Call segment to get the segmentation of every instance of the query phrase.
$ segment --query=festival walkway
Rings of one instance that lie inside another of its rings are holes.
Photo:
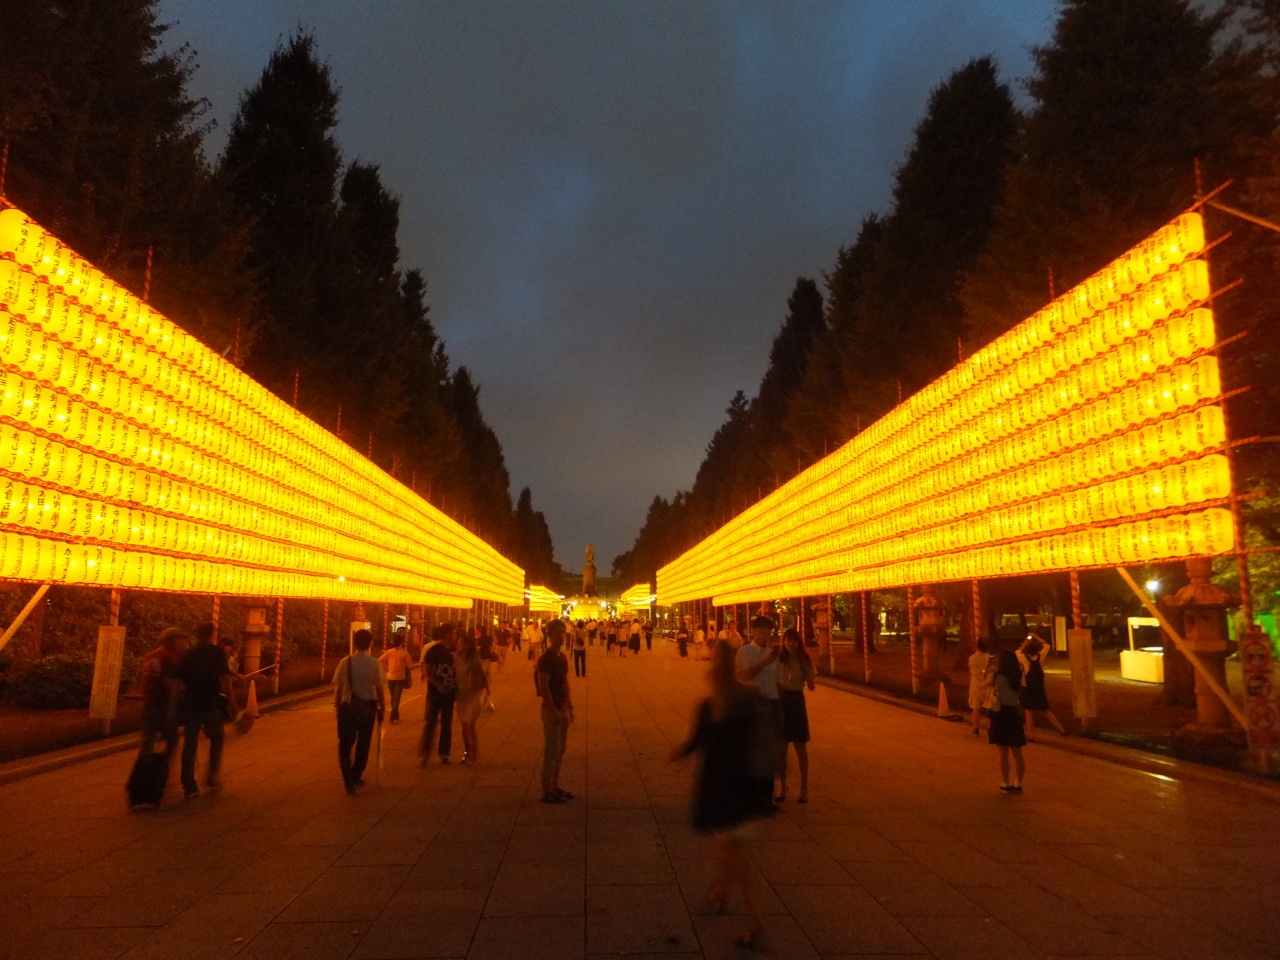
[[[571,960],[586,955],[730,956],[741,917],[710,915],[702,897],[714,868],[714,846],[685,825],[691,767],[669,765],[664,758],[685,733],[706,665],[676,660],[670,644],[658,641],[653,652],[617,661],[592,648],[589,680],[572,681],[580,715],[571,735],[563,783],[580,797],[564,807],[537,803],[540,733],[529,662],[514,654],[496,683],[497,714],[481,722],[482,762],[475,768],[415,764],[423,691],[416,685],[404,724],[388,729],[381,782],[348,799],[337,774],[331,706],[323,703],[265,717],[247,737],[229,739],[223,792],[184,803],[175,797],[160,813],[127,813],[121,788],[132,758],[122,754],[0,787],[0,956],[15,958],[254,958],[258,960],[449,957]],[[1173,782],[1045,746],[1029,746],[1026,791],[1020,798],[999,794],[995,751],[964,728],[822,687],[809,698],[814,729],[812,798],[807,807],[788,802],[754,847],[758,881],[765,886],[771,955],[782,957],[915,954],[953,960],[1090,956],[1154,956],[1191,959],[1280,956],[1280,806],[1251,794],[1197,783]]]

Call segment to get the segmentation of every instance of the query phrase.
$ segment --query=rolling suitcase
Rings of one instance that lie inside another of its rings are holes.
[[[169,770],[169,757],[167,753],[153,753],[138,756],[126,785],[130,808],[146,805],[158,806],[162,801],[166,789]]]

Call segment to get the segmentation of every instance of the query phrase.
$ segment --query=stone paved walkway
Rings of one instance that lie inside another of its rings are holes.
[[[540,733],[529,662],[513,657],[495,684],[498,712],[481,723],[482,763],[475,768],[415,765],[422,689],[414,687],[405,724],[388,730],[381,782],[348,799],[337,774],[331,705],[269,715],[245,738],[229,738],[224,791],[186,803],[173,796],[161,812],[128,813],[121,790],[132,757],[114,756],[0,787],[0,956],[15,958],[253,958],[257,960],[450,957],[571,960],[586,955],[730,956],[742,917],[709,915],[702,896],[713,870],[713,844],[685,825],[691,767],[669,765],[664,756],[682,738],[704,681],[704,664],[677,661],[669,643],[650,653],[617,661],[592,648],[589,680],[572,680],[580,717],[571,734],[563,783],[580,798],[560,808],[537,803]],[[946,960],[1061,957],[1154,956],[1186,960],[1280,956],[1280,805],[1222,788],[1172,782],[1047,747],[1030,746],[1025,795],[999,794],[995,750],[954,725],[821,687],[809,699],[814,732],[812,802],[794,804],[765,826],[753,854],[767,900],[770,953],[778,957],[931,955]]]

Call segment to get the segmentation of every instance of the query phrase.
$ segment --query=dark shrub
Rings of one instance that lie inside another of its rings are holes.
[[[89,704],[95,660],[83,656],[58,654],[43,657],[19,668],[10,686],[11,698],[20,706],[31,709],[66,709],[87,708]],[[137,667],[137,658],[126,657],[122,668],[120,690],[125,691],[131,686]]]

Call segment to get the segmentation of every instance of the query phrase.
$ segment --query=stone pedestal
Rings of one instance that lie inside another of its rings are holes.
[[[916,633],[921,645],[921,663],[919,673],[922,689],[930,689],[942,679],[939,663],[939,651],[945,635],[944,608],[943,603],[934,596],[932,585],[925,585],[921,587],[922,595],[913,602],[912,615],[915,619]]]
[[[247,675],[256,673],[261,668],[262,638],[272,632],[272,626],[266,622],[266,609],[259,607],[247,610],[247,621],[242,633],[243,645],[242,672]]]
[[[1223,689],[1227,689],[1225,662],[1235,645],[1227,639],[1226,607],[1240,603],[1237,597],[1209,583],[1212,562],[1206,558],[1187,560],[1187,572],[1191,582],[1176,593],[1171,603],[1181,614],[1184,639],[1197,660]],[[1230,713],[1198,669],[1195,676],[1196,721],[1175,732],[1175,750],[1179,756],[1211,762],[1223,755],[1232,755],[1245,745],[1245,732],[1234,726]]]

